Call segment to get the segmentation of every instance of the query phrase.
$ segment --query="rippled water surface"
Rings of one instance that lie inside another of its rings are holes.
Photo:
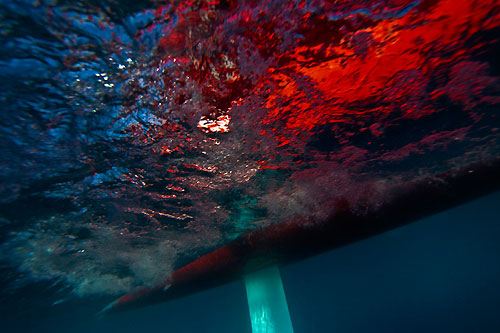
[[[491,159],[499,155],[500,66],[499,62],[500,4],[493,0],[274,1],[200,1],[49,1],[0,1],[0,254],[5,297],[41,284],[49,295],[38,295],[48,303],[82,297],[115,296],[139,286],[156,284],[178,267],[248,231],[299,216],[309,216],[313,221],[327,218],[334,200],[347,200],[354,211],[360,212],[386,202],[385,188]]]

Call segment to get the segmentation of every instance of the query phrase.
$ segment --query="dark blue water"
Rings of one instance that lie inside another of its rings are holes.
[[[424,219],[412,224],[283,268],[282,277],[295,332],[500,332],[500,235],[499,211],[500,193],[496,193],[453,209]],[[3,317],[3,332],[251,332],[243,281],[227,285],[171,302],[98,320],[90,316],[89,307],[61,304],[53,307],[49,315],[39,316],[28,309],[15,320]],[[9,304],[3,303],[4,314],[9,312]]]
[[[283,269],[283,276],[295,329],[301,332],[500,332],[500,284],[500,227],[499,212],[500,192],[445,212],[426,218],[415,223]]]

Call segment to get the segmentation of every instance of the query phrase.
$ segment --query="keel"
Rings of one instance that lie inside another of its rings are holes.
[[[288,309],[286,298],[284,291],[278,266],[275,265],[263,270],[248,274],[244,276],[252,328],[252,333],[292,333],[293,329]]]

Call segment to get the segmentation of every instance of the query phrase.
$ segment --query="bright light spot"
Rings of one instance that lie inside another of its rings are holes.
[[[120,64],[119,64],[118,67],[119,69],[123,69],[127,66]]]
[[[222,115],[218,117],[217,116],[217,120],[208,119],[204,116],[203,115],[198,123],[198,128],[200,128],[203,132],[208,133],[216,133],[214,132],[224,133],[229,132],[229,124],[231,119],[229,115]]]

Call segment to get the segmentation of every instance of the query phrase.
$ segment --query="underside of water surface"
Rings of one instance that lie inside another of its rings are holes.
[[[63,298],[99,295],[118,295],[144,285],[156,285],[177,268],[251,230],[267,227],[297,216],[307,216],[311,223],[327,218],[341,199],[359,215],[394,198],[387,197],[387,188],[494,159],[500,153],[500,4],[493,0],[285,1],[281,0],[99,1],[1,1],[0,7],[0,256],[7,294],[43,280],[64,291]]]

